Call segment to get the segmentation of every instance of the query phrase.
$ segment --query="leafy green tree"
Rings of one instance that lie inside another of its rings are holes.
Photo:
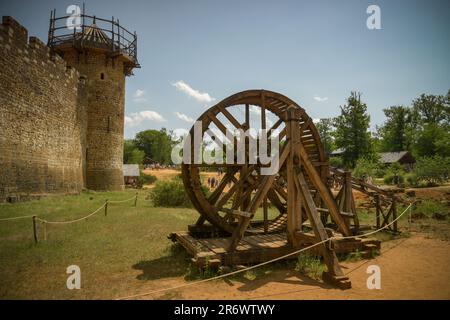
[[[143,164],[143,162],[145,155],[144,151],[138,149],[133,140],[125,140],[124,143],[124,147],[123,162],[127,164]]]
[[[344,164],[345,165],[352,168],[355,167],[357,160],[362,157],[373,157],[374,155],[371,139],[371,135],[369,131],[370,117],[367,113],[367,105],[360,100],[361,93],[352,92],[350,96],[347,100],[347,104],[341,107],[341,115],[335,118],[335,125],[336,129],[335,134],[335,143],[337,148],[343,148],[344,152],[342,156]]]
[[[333,149],[333,143],[334,145],[333,136],[333,119],[329,118],[322,118],[324,119],[320,119],[318,123],[316,123],[316,127],[318,131],[323,145],[326,153],[329,154]]]
[[[140,132],[136,135],[135,142],[136,145],[139,149],[144,151],[146,156],[157,162],[161,164],[171,164],[171,150],[175,143],[172,139],[172,134],[164,128],[160,130],[148,130]]]
[[[444,127],[433,123],[426,123],[418,134],[417,142],[415,146],[415,153],[419,156],[432,156],[437,155],[446,156],[450,156],[450,139],[449,126]]]
[[[411,146],[411,129],[410,131],[411,123],[411,111],[408,107],[400,106],[391,106],[390,108],[382,110],[384,113],[387,119],[383,126],[379,129],[380,141],[380,148],[382,152],[396,152],[398,151],[409,150]]]
[[[423,94],[418,98],[413,101],[413,111],[418,114],[421,124],[429,124],[433,123],[438,125],[445,124],[443,123],[449,124],[450,118],[450,105],[449,101],[450,89],[446,96],[427,95]]]
[[[416,137],[413,150],[416,156],[431,156],[438,155],[446,157],[450,156],[450,89],[446,96],[441,95],[439,96],[422,94],[421,96],[413,101],[413,110],[414,116],[411,122],[414,124],[415,136]]]

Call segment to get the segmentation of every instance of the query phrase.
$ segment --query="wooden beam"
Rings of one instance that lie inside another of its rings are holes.
[[[319,242],[324,241],[328,239],[328,235],[321,221],[311,194],[309,192],[309,188],[307,183],[301,170],[298,170],[295,181],[298,188],[304,204],[305,209],[314,232],[316,238]],[[339,265],[339,262],[336,255],[334,251],[329,250],[328,243],[326,242],[320,246],[322,255],[327,266],[329,273],[334,277],[339,277],[344,275]]]
[[[297,149],[301,157],[303,166],[306,172],[311,180],[313,184],[320,194],[323,201],[330,211],[331,216],[341,232],[346,236],[352,235],[351,231],[348,225],[344,220],[340,214],[337,206],[329,190],[322,181],[320,176],[310,161],[307,152],[300,142]]]

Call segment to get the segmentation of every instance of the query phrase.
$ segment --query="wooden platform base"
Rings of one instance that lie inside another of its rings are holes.
[[[268,261],[272,259],[277,258],[301,249],[301,247],[292,247],[287,241],[286,233],[262,234],[246,236],[239,243],[235,251],[231,252],[226,252],[230,239],[229,237],[206,238],[195,238],[187,232],[177,232],[169,234],[169,237],[172,241],[180,243],[192,257],[192,261],[201,268],[207,266],[214,268],[222,266],[229,266],[247,264],[254,264]],[[371,256],[373,251],[380,249],[380,241],[373,239],[367,239],[357,238],[357,239],[333,241],[332,246],[336,253],[346,253],[358,251],[363,253],[363,257],[367,257]],[[312,242],[308,243],[306,235],[303,247],[310,246]],[[318,247],[310,249],[312,253],[318,253]],[[287,258],[296,259],[298,255],[293,255]]]

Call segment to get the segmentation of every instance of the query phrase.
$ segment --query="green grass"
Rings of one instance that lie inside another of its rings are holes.
[[[321,279],[323,272],[327,269],[325,265],[321,260],[320,257],[314,255],[307,252],[303,252],[298,255],[298,257],[295,269],[300,272],[311,278],[316,280]]]
[[[184,251],[167,239],[167,235],[171,232],[183,230],[197,219],[198,213],[191,209],[154,208],[145,198],[148,192],[140,191],[138,206],[133,208],[133,201],[119,204],[109,204],[107,217],[102,211],[87,220],[67,225],[47,225],[47,241],[42,240],[36,245],[33,240],[31,218],[11,221],[0,221],[0,298],[20,299],[25,298],[33,299],[114,298],[124,293],[134,293],[147,280],[184,275],[188,266]],[[126,199],[134,195],[134,190],[120,192],[84,192],[78,196],[53,196],[37,201],[12,204],[0,204],[0,218],[34,214],[49,221],[68,220],[85,216],[103,204],[105,199],[114,200]],[[73,263],[81,268],[81,290],[67,290],[66,285],[66,268]],[[40,238],[44,229],[39,228]]]
[[[133,201],[109,205],[107,217],[102,211],[87,220],[67,225],[47,225],[47,240],[43,241],[43,228],[39,225],[39,243],[34,245],[31,218],[9,221],[0,221],[0,299],[108,299],[149,290],[149,286],[156,289],[161,287],[151,281],[175,277],[183,277],[187,280],[207,278],[218,274],[215,270],[200,270],[190,265],[186,251],[166,238],[169,233],[180,230],[186,230],[186,226],[196,221],[198,214],[194,209],[180,208],[154,208],[148,198],[149,191],[139,190],[138,207],[133,207]],[[52,196],[36,201],[11,204],[0,204],[0,218],[31,215],[35,214],[48,221],[58,221],[80,218],[95,210],[104,203],[105,199],[114,200],[128,199],[135,194],[135,190],[127,190],[123,192],[98,192],[88,191],[76,196]],[[287,262],[279,262],[230,277],[239,281],[252,281],[269,275],[276,269],[293,269],[294,265]],[[420,231],[435,234],[438,227],[440,237],[448,240],[448,221],[438,221],[434,219],[422,219],[412,224]],[[296,268],[312,278],[319,278],[324,267],[318,259],[300,257]],[[73,263],[81,268],[81,290],[67,290],[66,285],[66,268]],[[441,204],[425,202],[417,209],[424,211],[427,217],[444,208]],[[375,225],[374,211],[358,209],[361,224]],[[409,224],[406,213],[399,221],[401,236],[406,234],[405,229]],[[399,237],[388,233],[382,232],[374,235],[384,241]],[[279,214],[275,208],[269,208],[269,217],[274,217]],[[262,219],[262,210],[260,207],[256,214],[256,219]],[[403,207],[399,205],[398,213],[403,212]]]

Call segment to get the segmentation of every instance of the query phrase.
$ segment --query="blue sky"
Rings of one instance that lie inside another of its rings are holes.
[[[195,119],[209,106],[238,91],[261,88],[282,93],[296,101],[315,119],[339,115],[339,108],[353,89],[361,91],[363,100],[367,103],[373,128],[384,121],[382,109],[397,104],[409,105],[411,100],[423,93],[445,94],[450,87],[450,1],[410,1],[406,0],[372,1],[360,0],[330,1],[222,1],[169,0],[163,1],[130,1],[85,1],[88,13],[107,18],[115,15],[127,29],[138,33],[138,56],[142,68],[135,71],[135,75],[127,79],[125,136],[129,138],[139,131],[151,128],[190,128],[190,119]],[[1,1],[0,14],[14,16],[34,35],[46,41],[50,10],[55,8],[58,16],[64,15],[68,4],[82,5],[82,1],[15,1]],[[366,27],[367,7],[373,3],[381,8],[381,30],[370,30]]]

